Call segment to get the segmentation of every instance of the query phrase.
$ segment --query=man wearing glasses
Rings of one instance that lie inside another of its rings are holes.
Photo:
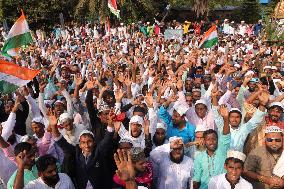
[[[281,178],[273,174],[273,170],[281,155],[283,151],[283,130],[276,126],[269,126],[265,131],[265,146],[255,148],[248,156],[246,160],[244,170],[245,168],[244,174],[247,178],[251,180],[253,187],[258,189],[283,188],[284,186],[284,180]]]

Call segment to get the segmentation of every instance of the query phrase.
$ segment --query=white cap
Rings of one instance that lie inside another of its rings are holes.
[[[180,137],[174,136],[169,138],[169,143],[170,143],[177,140],[182,140],[182,141],[184,140]]]
[[[203,125],[196,125],[195,133],[198,132],[203,132],[207,130],[207,128]]]
[[[68,113],[62,113],[59,117],[58,124],[61,125],[66,121],[68,120],[72,120],[74,118]]]
[[[20,142],[28,142],[28,140],[32,139],[36,139],[34,137],[27,135],[25,135],[20,138]]]
[[[271,69],[271,66],[264,66],[263,70],[267,69]]]
[[[83,135],[85,134],[89,134],[93,136],[94,139],[94,135],[91,131],[87,130],[84,130],[80,133],[79,138]]]
[[[43,117],[36,117],[32,119],[32,122],[39,123],[43,125],[45,125],[44,122]]]
[[[201,99],[199,101],[198,99],[195,103],[195,107],[197,104],[205,104],[203,105],[207,106],[207,104],[205,100]]]
[[[181,102],[176,102],[173,107],[173,109],[177,111],[180,115],[181,116],[182,116],[186,113],[189,108],[187,104],[179,103]]]
[[[157,123],[156,129],[161,129],[159,128],[166,130],[167,130],[165,124],[160,122],[161,123]]]
[[[241,68],[240,64],[234,64],[234,67],[239,68]]]
[[[277,106],[281,108],[283,111],[283,106],[281,102],[274,102],[270,104],[269,108],[274,107],[272,106]]]
[[[277,126],[268,126],[265,130],[266,135],[268,133],[281,133],[284,131],[282,129]]]
[[[248,72],[244,75],[246,76],[253,75],[255,73],[251,70],[247,71]]]
[[[119,142],[120,143],[129,143],[133,145],[133,142],[131,138],[127,137],[124,137],[120,139]]]
[[[230,150],[227,152],[227,158],[233,158],[238,159],[244,162],[245,162],[246,156],[244,153],[238,151]]]
[[[229,112],[236,111],[237,111],[241,114],[242,114],[241,110],[237,108],[231,108]]]
[[[228,19],[224,19],[225,22],[229,20]]]
[[[273,70],[277,70],[277,67],[275,66],[271,66],[272,71]]]
[[[241,21],[241,23],[245,23],[245,21]]]
[[[136,115],[131,118],[129,123],[136,123],[143,126],[144,122],[143,118],[140,116]]]
[[[108,106],[103,100],[99,106],[98,112],[100,113],[101,112],[110,110],[109,106]]]

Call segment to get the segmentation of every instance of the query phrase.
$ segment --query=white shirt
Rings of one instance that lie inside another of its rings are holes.
[[[160,189],[174,189],[172,188],[181,189],[186,189],[190,186],[192,177],[193,175],[193,168],[194,164],[192,159],[186,156],[185,155],[182,162],[178,164],[171,161],[169,155],[170,157],[169,152],[166,152],[167,147],[169,147],[169,144],[166,144],[155,148],[150,154],[150,158],[153,163],[153,172],[157,174],[154,175],[154,179],[157,179],[157,188]]]
[[[208,185],[208,189],[231,189],[231,185],[230,184],[225,177],[225,172],[224,174],[218,175],[211,178]],[[235,185],[235,189],[253,189],[252,185],[247,181],[241,177],[240,178],[239,182]]]
[[[67,174],[63,173],[59,173],[59,182],[55,185],[55,189],[75,189],[75,188],[70,178]],[[52,189],[54,188],[50,187],[44,183],[40,176],[39,178],[28,183],[24,188],[25,189]]]

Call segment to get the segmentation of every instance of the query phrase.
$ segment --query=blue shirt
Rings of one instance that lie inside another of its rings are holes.
[[[243,150],[244,144],[248,135],[261,123],[266,112],[263,112],[258,109],[257,110],[253,116],[248,122],[244,124],[240,124],[238,128],[236,129],[234,129],[230,128],[231,137],[230,148],[230,149],[238,151],[243,152]],[[216,125],[218,129],[218,134],[221,134],[221,131],[223,131],[223,125],[224,127],[223,119],[219,114],[216,107],[212,107],[212,108],[214,115]]]
[[[208,187],[209,180],[214,176],[219,175],[223,173],[225,173],[224,164],[227,157],[227,152],[230,146],[231,133],[227,135],[222,135],[219,137],[218,146],[217,150],[216,150],[214,155],[210,156],[207,153],[207,151],[200,152],[196,157],[194,160],[194,172],[193,181],[198,182],[200,182],[200,188],[198,189],[207,189]]]
[[[174,127],[173,123],[172,118],[165,107],[163,106],[161,106],[159,110],[159,117],[164,121],[167,126],[167,131],[166,135],[167,139],[173,136],[177,136],[182,138],[185,144],[191,141],[194,141],[195,137],[195,126],[186,121],[186,123],[185,127],[182,129],[181,129]]]

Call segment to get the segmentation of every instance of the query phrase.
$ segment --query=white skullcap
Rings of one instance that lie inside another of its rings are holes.
[[[277,70],[277,67],[275,66],[271,66],[272,71],[273,70]]]
[[[84,130],[80,133],[79,138],[83,135],[85,134],[89,134],[92,135],[93,139],[94,138],[94,134],[90,131],[88,130]]]
[[[144,125],[144,121],[142,117],[137,115],[136,115],[131,118],[129,123],[136,123],[143,126]]]
[[[101,113],[101,112],[110,110],[109,106],[108,106],[103,100],[99,106],[98,112]]]
[[[180,137],[174,136],[169,138],[169,143],[170,143],[177,140],[182,140],[182,141],[184,140]]]
[[[271,66],[264,66],[263,70],[267,69],[271,69]]]
[[[282,133],[283,132],[282,129],[281,129],[277,126],[268,126],[265,130],[266,135],[268,133]]]
[[[186,113],[189,108],[187,104],[179,103],[181,102],[176,102],[173,107],[175,111],[177,111],[180,115],[181,116],[182,116]]]
[[[237,108],[231,108],[229,112],[236,111],[237,111],[241,114],[242,114],[241,110]]]
[[[269,108],[274,107],[272,106],[277,106],[281,108],[283,111],[283,106],[281,102],[274,102],[270,104]]]
[[[34,122],[35,123],[39,123],[43,125],[45,125],[44,122],[43,117],[36,117],[32,119],[32,124]]]
[[[20,142],[27,142],[31,139],[36,139],[34,137],[27,135],[25,135],[20,138]]]
[[[167,130],[165,124],[163,123],[157,123],[156,129],[162,128],[161,129]]]
[[[238,151],[230,150],[227,152],[227,158],[233,158],[238,159],[244,162],[245,162],[246,156],[244,153]]]
[[[234,67],[239,68],[241,68],[240,64],[234,64]]]
[[[241,23],[245,23],[245,21],[241,21]]]
[[[247,71],[248,72],[244,75],[246,76],[253,75],[255,73],[251,70]]]
[[[128,137],[123,137],[125,138],[121,138],[119,141],[119,143],[129,143],[133,145],[133,143],[132,139]]]
[[[205,126],[200,124],[201,125],[196,125],[195,133],[196,132],[203,132],[207,130]]]
[[[199,101],[198,99],[195,103],[195,106],[199,104],[205,104],[203,105],[207,106],[207,104],[205,100],[201,99]]]
[[[68,120],[72,120],[74,118],[68,113],[62,113],[59,117],[58,124],[61,125],[66,121]]]

